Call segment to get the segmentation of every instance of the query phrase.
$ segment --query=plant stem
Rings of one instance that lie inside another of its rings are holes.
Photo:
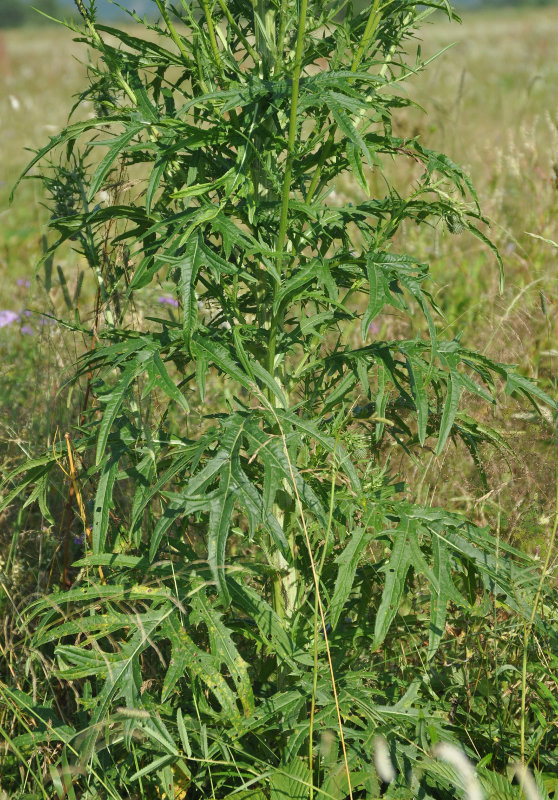
[[[310,787],[309,800],[313,800],[314,794],[313,771],[313,736],[315,713],[317,690],[318,668],[318,603],[317,598],[314,607],[314,653],[312,697],[309,725],[309,755]],[[336,464],[334,458],[332,466],[330,497],[330,501],[328,513],[328,524],[326,532],[321,556],[318,569],[318,581],[320,581],[325,561],[332,526],[335,494],[335,488],[337,472]],[[339,434],[336,438],[336,446],[337,446]]]
[[[190,57],[170,18],[164,3],[162,0],[155,0],[157,6],[165,23],[167,26],[170,33],[171,37],[177,46],[185,60],[189,61]]]
[[[278,271],[281,272],[284,255],[288,217],[288,210],[296,134],[299,89],[306,24],[307,8],[307,0],[301,0],[298,24],[298,28],[292,84],[290,117],[287,147],[287,155],[281,201],[281,210],[279,230],[276,249],[278,264]],[[268,357],[268,370],[273,376],[276,349],[277,333],[282,315],[278,313],[271,321],[270,329]]]
[[[315,171],[305,199],[306,204],[310,202],[318,185],[320,180],[323,167],[327,158],[330,154],[334,141],[334,133],[332,131],[321,150],[318,164]]]
[[[332,656],[327,631],[324,608],[320,592],[320,580],[312,550],[312,546],[309,532],[300,495],[298,491],[291,460],[289,454],[285,434],[281,427],[279,420],[276,415],[276,422],[280,430],[285,454],[288,461],[292,485],[301,522],[307,551],[309,558],[318,611],[323,634],[331,681],[333,697],[336,710],[340,740],[344,764],[347,777],[349,799],[353,800],[352,786],[346,745],[334,669]]]
[[[110,68],[116,75],[121,87],[134,105],[137,105],[137,99],[134,92],[124,78],[119,67],[114,65],[113,59],[109,58],[103,41],[96,29],[93,21],[84,6],[82,0],[74,0],[76,6],[86,25],[95,44],[99,51],[103,53]]]
[[[378,11],[380,3],[380,0],[374,0],[363,36],[361,42],[354,59],[351,67],[351,71],[354,72],[357,70],[361,60],[373,37],[379,23],[381,15]]]
[[[288,0],[281,0],[280,16],[279,23],[279,30],[277,40],[275,66],[275,74],[279,74],[282,66],[282,59],[285,39],[288,7]]]
[[[219,51],[216,39],[214,27],[209,7],[208,0],[202,0],[203,8],[206,20],[212,51],[216,65],[220,73],[222,74],[223,70]]]
[[[242,43],[253,60],[256,67],[260,61],[260,57],[258,53],[252,46],[244,35],[240,27],[233,18],[225,0],[218,0],[218,3],[228,22],[231,27],[235,32],[239,39]]]
[[[287,156],[281,202],[281,211],[279,231],[277,242],[277,252],[279,271],[283,260],[288,218],[288,208],[291,184],[292,170],[294,158],[294,148],[296,136],[299,88],[306,23],[307,7],[307,0],[301,0],[295,56],[292,84],[290,116],[287,149]]]

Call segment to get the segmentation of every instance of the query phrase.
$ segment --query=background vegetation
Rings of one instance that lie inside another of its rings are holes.
[[[55,0],[38,0],[30,5],[22,0],[0,0],[0,28],[14,28],[21,27],[25,25],[40,26],[49,21],[37,11],[56,18],[61,18],[65,11],[64,7]]]
[[[501,295],[492,255],[479,242],[452,235],[447,229],[404,226],[398,235],[397,247],[431,263],[435,298],[444,313],[447,333],[459,335],[497,361],[518,363],[523,374],[539,378],[546,392],[555,394],[557,350],[555,249],[545,240],[556,240],[556,205],[557,117],[552,91],[557,65],[547,56],[558,22],[557,15],[529,12],[477,21],[473,18],[460,28],[439,23],[423,32],[423,53],[434,52],[455,38],[460,43],[418,79],[419,97],[429,114],[406,108],[395,114],[394,133],[407,138],[419,134],[426,145],[438,147],[468,167],[479,190],[482,208],[494,221],[492,233],[503,254],[507,278]],[[33,308],[61,318],[75,307],[90,308],[95,291],[81,260],[68,250],[47,261],[34,279],[33,267],[44,243],[36,233],[45,217],[36,184],[25,184],[16,206],[3,210],[4,248],[2,262],[3,309],[19,316],[0,329],[3,370],[1,386],[3,465],[6,474],[25,455],[34,456],[74,423],[83,398],[59,389],[83,345],[48,317],[25,313]],[[445,643],[434,690],[441,713],[473,741],[473,749],[503,772],[517,746],[522,716],[518,702],[521,661],[528,654],[528,734],[532,763],[546,773],[544,792],[557,791],[551,776],[555,755],[552,744],[556,731],[556,656],[550,641],[536,640],[527,648],[525,627],[496,610],[489,624],[483,607],[465,623],[458,613],[448,622],[450,637]],[[452,446],[440,463],[433,457],[420,467],[394,453],[390,469],[405,478],[416,501],[463,511],[481,524],[489,523],[498,538],[540,559],[547,554],[554,518],[556,418],[550,407],[540,416],[502,396],[500,405],[487,418],[511,448],[506,454],[491,449],[485,459],[484,484],[465,447]],[[11,33],[2,58],[7,92],[1,100],[12,121],[4,187],[5,193],[22,165],[21,141],[37,146],[62,126],[68,94],[82,86],[84,69],[67,57],[73,48],[62,31],[36,41]],[[4,686],[28,691],[28,681],[36,680],[27,656],[27,635],[16,622],[29,596],[59,584],[67,567],[66,531],[37,516],[36,509],[10,506],[2,517],[2,602],[5,621]],[[385,674],[398,690],[408,686],[416,675],[411,659]],[[401,318],[386,311],[375,322],[377,336],[388,339],[400,330]],[[394,164],[391,180],[403,190],[416,180],[419,166]],[[330,200],[335,206],[354,201],[359,189],[341,177]],[[173,308],[167,286],[155,287],[146,307]],[[2,725],[9,737],[18,731],[8,693]],[[68,489],[61,474],[59,507],[63,509]],[[72,537],[70,548],[77,557],[81,544]],[[401,626],[409,625],[410,616],[401,614]],[[550,569],[556,566],[556,553],[550,553]]]

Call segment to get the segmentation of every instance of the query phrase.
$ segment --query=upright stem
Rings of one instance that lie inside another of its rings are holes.
[[[104,53],[105,57],[109,60],[103,41],[95,27],[94,23],[81,0],[74,0],[75,4],[87,27],[97,48]],[[132,103],[133,105],[137,105],[137,99],[135,94],[123,76],[119,67],[113,63],[111,58],[109,66],[117,77],[121,87]]]
[[[372,40],[381,16],[378,11],[380,3],[380,0],[374,0],[363,36],[361,42],[354,59],[351,67],[351,71],[354,72],[357,70],[361,60],[369,45]]]
[[[283,53],[286,31],[288,7],[288,0],[281,0],[280,16],[279,23],[279,30],[277,40],[275,66],[275,74],[279,74],[281,70]]]
[[[314,796],[313,767],[313,742],[318,676],[318,601],[316,597],[314,608],[314,627],[313,680],[311,706],[309,725],[309,756],[310,783],[309,800],[313,800]],[[336,464],[334,457],[332,467],[330,497],[328,520],[328,524],[324,540],[323,548],[318,569],[318,583],[320,582],[323,569],[328,548],[333,519],[335,495],[335,487],[337,472]]]
[[[252,46],[244,35],[239,25],[237,24],[228,8],[226,0],[218,0],[219,5],[229,24],[235,32],[239,39],[246,49],[246,50],[252,58],[256,67],[260,61],[260,57],[258,53]]]
[[[298,30],[292,84],[290,117],[287,146],[287,155],[281,201],[281,210],[279,230],[276,248],[279,272],[282,270],[288,220],[288,211],[297,124],[299,89],[306,24],[307,8],[307,0],[301,0],[298,24]],[[269,339],[268,362],[268,369],[273,375],[276,349],[277,330],[282,315],[278,314],[271,322]]]
[[[184,59],[189,61],[189,55],[185,48],[183,43],[176,30],[168,13],[163,0],[155,0],[157,6],[165,23],[167,26],[170,33],[171,37],[177,46]]]
[[[277,242],[277,253],[279,269],[283,263],[288,217],[288,210],[296,134],[299,88],[306,23],[307,7],[307,0],[301,0],[298,24],[298,32],[296,45],[292,87],[290,117],[287,147],[287,158],[285,170],[281,203],[281,213],[279,230]]]
[[[202,2],[210,39],[211,47],[216,65],[220,73],[222,74],[223,70],[221,59],[216,39],[214,27],[210,9],[209,8],[208,0],[202,0]]]
[[[275,11],[271,3],[266,0],[257,0],[255,11],[257,18],[254,22],[255,35],[256,39],[256,46],[261,56],[261,66],[260,75],[264,78],[269,78],[276,51],[275,36]]]

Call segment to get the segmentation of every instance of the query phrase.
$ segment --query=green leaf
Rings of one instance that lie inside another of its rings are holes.
[[[176,719],[177,723],[177,727],[182,745],[185,753],[188,758],[191,758],[192,754],[192,750],[190,741],[186,727],[184,721],[182,711],[179,707],[177,710],[177,715]]]
[[[151,362],[146,363],[149,375],[151,372],[150,367],[153,367],[159,378],[158,384],[169,398],[179,405],[187,414],[190,410],[188,403],[185,397],[172,380],[158,352],[154,352]]]
[[[436,455],[440,455],[444,447],[453,425],[458,408],[463,387],[459,374],[456,369],[450,367],[450,373],[448,377],[447,393],[439,429],[438,440],[436,450]]]
[[[339,566],[335,585],[328,611],[330,624],[333,630],[335,629],[345,604],[351,592],[360,556],[363,550],[371,539],[373,534],[366,532],[366,528],[357,528],[352,532],[348,543],[341,554],[337,557],[336,562]]]
[[[25,466],[29,467],[27,473],[23,479],[19,480],[12,490],[7,493],[0,501],[0,511],[2,511],[10,505],[27,487],[36,482],[41,480],[48,475],[53,465],[54,459],[50,457],[46,464],[42,464],[33,465],[28,462]],[[24,466],[10,474],[1,488],[14,476],[21,473],[24,469]]]
[[[198,618],[203,621],[207,628],[210,639],[210,645],[213,656],[226,666],[235,684],[246,718],[254,712],[254,697],[247,664],[240,654],[231,636],[231,632],[222,621],[222,616],[214,606],[210,604],[203,590],[196,593],[192,599],[192,606],[195,612],[194,623]]]
[[[274,650],[283,661],[291,662],[293,658],[293,647],[292,642],[279,617],[266,600],[253,589],[246,585],[242,585],[229,576],[228,581],[228,588],[234,604],[256,623],[262,635],[264,642]]]
[[[438,537],[432,536],[432,549],[434,561],[433,571],[438,587],[431,586],[431,598],[429,628],[430,627],[427,655],[429,659],[433,657],[437,651],[440,642],[445,632],[445,627],[447,612],[447,605],[450,600],[463,608],[468,605],[456,589],[451,576],[451,561],[446,543]]]
[[[425,388],[424,378],[424,374],[426,366],[423,362],[413,359],[407,359],[407,364],[410,381],[411,390],[417,411],[417,422],[418,436],[421,446],[425,444],[428,419],[428,399]]]
[[[348,141],[346,147],[346,154],[354,176],[358,184],[369,197],[370,191],[363,169],[360,147],[352,141]]]
[[[511,368],[506,371],[506,393],[509,394],[516,392],[524,396],[536,406],[534,398],[537,398],[554,410],[558,409],[558,402],[545,393],[536,382],[521,375]]]
[[[311,782],[311,775],[307,763],[296,757],[293,761],[286,765],[278,767],[272,774],[270,782],[270,796],[271,800],[303,800],[308,799]]]
[[[271,459],[273,464],[281,473],[291,487],[296,489],[301,503],[310,513],[314,515],[325,530],[328,524],[328,516],[319,497],[308,481],[305,480],[297,469],[290,456],[285,450],[283,441],[269,435],[254,425],[246,426],[246,435],[256,442],[255,446],[259,453],[262,460]]]
[[[110,391],[104,394],[102,398],[105,404],[99,429],[97,438],[96,457],[96,464],[99,465],[103,457],[112,426],[115,421],[131,384],[140,373],[145,370],[145,366],[141,361],[133,360],[123,370],[118,379],[116,386]]]
[[[92,532],[92,546],[93,552],[96,556],[104,550],[110,517],[110,512],[114,505],[112,497],[114,485],[118,471],[119,460],[111,455],[102,465],[101,474],[98,483],[95,499]]]
[[[177,615],[173,614],[167,617],[164,624],[163,633],[171,641],[172,651],[170,663],[164,679],[161,699],[162,703],[167,700],[179,679],[186,676],[194,677],[201,681],[213,694],[221,707],[221,712],[227,720],[234,723],[241,719],[234,695],[224,678],[219,671],[219,664],[215,657],[197,647],[180,622]]]
[[[388,561],[382,570],[385,574],[385,581],[380,604],[376,616],[374,632],[374,648],[378,648],[383,642],[399,608],[407,574],[412,563],[412,557],[413,551],[410,545],[410,537],[416,536],[416,521],[407,519],[403,519],[397,529],[393,532],[394,540],[392,551]]]
[[[184,255],[180,261],[180,288],[183,305],[183,330],[186,346],[189,347],[191,336],[196,327],[198,314],[195,293],[195,287],[199,270],[203,257],[201,246],[201,236],[199,232],[187,241]]]
[[[97,613],[91,616],[65,622],[59,624],[58,617],[52,626],[46,625],[41,626],[35,635],[34,642],[37,647],[53,641],[60,641],[64,636],[79,635],[89,643],[94,639],[104,637],[116,631],[131,628],[130,615],[111,612],[106,614]],[[142,623],[141,614],[136,619],[136,623]]]
[[[102,689],[96,699],[96,703],[91,716],[91,722],[89,731],[86,736],[82,752],[90,751],[98,734],[99,724],[107,719],[111,702],[115,696],[129,694],[135,685],[134,670],[139,663],[140,654],[150,645],[151,638],[172,611],[172,605],[153,611],[146,615],[142,625],[136,629],[134,633],[119,652],[113,654],[103,653],[98,658],[97,673],[100,667],[106,670],[106,678]],[[67,651],[67,648],[58,647],[56,652]],[[83,657],[88,652],[77,648]],[[139,706],[139,696],[132,705]],[[71,671],[66,676],[71,676]],[[90,655],[96,656],[94,652]]]
[[[162,154],[157,159],[151,171],[146,190],[145,203],[147,216],[151,216],[153,202],[154,196],[158,188],[165,171],[168,166],[168,161],[166,155]]]
[[[97,127],[105,128],[112,123],[129,123],[129,116],[126,114],[117,114],[109,117],[98,117],[75,123],[67,126],[61,133],[56,136],[51,138],[48,144],[39,150],[34,157],[27,165],[15,184],[10,195],[10,202],[12,202],[16,190],[22,180],[41,159],[59,145],[74,141],[83,133]]]
[[[163,767],[176,761],[176,757],[170,754],[166,754],[158,757],[150,763],[130,776],[128,779],[131,783],[136,781],[145,776],[155,772]]]
[[[354,146],[360,150],[362,154],[367,160],[370,166],[372,166],[370,155],[366,144],[358,132],[357,128],[353,124],[348,116],[342,111],[335,107],[334,106],[331,110],[332,115],[341,131],[349,140]]]
[[[132,123],[128,122],[125,131],[120,135],[106,141],[97,141],[93,144],[97,146],[111,145],[106,154],[98,165],[92,177],[87,197],[87,201],[91,202],[95,195],[99,190],[107,173],[118,156],[138,133],[145,128],[148,123],[144,122],[138,123]]]
[[[217,496],[211,500],[208,533],[208,561],[221,598],[225,606],[229,606],[230,598],[227,586],[226,567],[226,545],[231,525],[232,514],[235,503],[235,497],[230,491],[230,474],[226,480],[222,478],[221,483],[225,485]]]
[[[208,362],[212,362],[226,375],[238,381],[244,388],[249,389],[255,388],[254,384],[231,355],[230,350],[218,342],[196,333],[192,339],[192,346],[196,357],[202,356],[206,358]]]

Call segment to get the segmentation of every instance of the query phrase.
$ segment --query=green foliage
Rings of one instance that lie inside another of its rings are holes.
[[[157,797],[374,798],[381,789],[372,762],[373,742],[384,735],[392,749],[397,775],[389,794],[453,797],[453,776],[429,753],[436,741],[452,739],[456,728],[443,681],[461,666],[444,662],[443,639],[456,608],[471,629],[489,613],[513,615],[517,625],[553,641],[544,618],[551,606],[530,560],[450,510],[418,506],[389,471],[393,448],[419,463],[425,452],[441,455],[451,442],[463,441],[477,461],[482,443],[501,444],[499,436],[463,410],[463,397],[494,405],[498,389],[555,408],[554,400],[516,371],[439,334],[426,264],[392,249],[392,237],[406,225],[446,225],[452,233],[467,231],[490,247],[474,188],[465,173],[447,157],[391,132],[392,112],[410,104],[399,85],[425,66],[420,57],[406,62],[409,40],[434,9],[453,15],[446,3],[406,0],[353,13],[352,4],[314,0],[169,6],[157,0],[161,23],[136,20],[146,38],[96,22],[93,7],[82,7],[85,28],[77,34],[98,56],[79,102],[92,104],[95,113],[71,124],[39,152],[28,167],[52,158],[42,170],[57,238],[45,257],[70,240],[97,276],[98,294],[94,319],[78,315],[65,325],[87,338],[73,381],[85,384],[87,401],[72,436],[10,476],[4,507],[36,484],[45,498],[48,476],[67,458],[87,551],[73,566],[72,585],[34,601],[26,612],[35,655],[74,696],[45,709],[21,691],[4,690],[27,730],[12,740],[13,754],[49,752],[50,777],[58,796]],[[381,174],[391,158],[411,159],[424,167],[421,180],[403,197],[386,180],[385,196],[369,196],[369,169]],[[156,317],[141,313],[141,296],[162,283],[173,290],[173,311]],[[402,316],[401,337],[375,340],[375,320],[388,306]],[[355,204],[338,206],[331,191],[344,172],[353,175],[361,192]],[[550,770],[558,764],[549,726],[530,747]],[[525,737],[517,734],[495,766],[524,754]],[[486,756],[494,745],[472,730],[472,746]]]

